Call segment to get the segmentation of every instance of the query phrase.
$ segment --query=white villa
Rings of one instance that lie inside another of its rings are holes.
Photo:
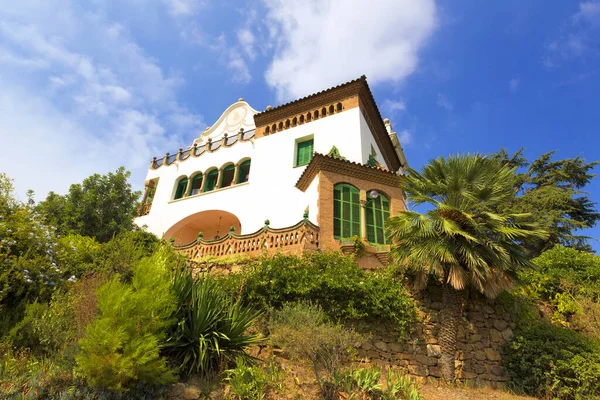
[[[362,265],[375,267],[386,262],[389,249],[384,233],[384,222],[389,216],[404,209],[404,198],[399,182],[406,162],[401,145],[388,120],[382,119],[365,76],[355,80],[288,103],[259,112],[242,99],[229,106],[212,126],[208,128],[187,148],[151,161],[145,184],[145,191],[136,223],[162,238],[174,240],[176,246],[191,256],[270,252],[298,252],[322,248],[354,251],[357,238],[366,245]]]

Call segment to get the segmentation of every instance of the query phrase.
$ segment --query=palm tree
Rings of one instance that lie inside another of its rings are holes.
[[[447,381],[454,381],[457,329],[462,315],[464,294],[467,288],[472,287],[490,298],[494,298],[504,290],[510,288],[516,269],[529,266],[529,258],[520,241],[533,237],[543,238],[547,234],[535,223],[531,222],[529,214],[497,214],[487,211],[492,207],[514,196],[515,169],[480,155],[458,155],[433,160],[419,172],[411,169],[403,178],[403,187],[409,201],[415,205],[428,204],[430,209],[424,213],[405,211],[389,219],[387,226],[388,234],[393,243],[391,254],[394,262],[412,275],[417,289],[425,288],[430,277],[442,283],[442,296],[441,325],[438,339],[441,346],[441,356],[440,363],[442,375]]]

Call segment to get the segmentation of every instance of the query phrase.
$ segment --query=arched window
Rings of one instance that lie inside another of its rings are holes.
[[[375,198],[369,199],[366,205],[366,230],[368,242],[372,244],[387,244],[387,240],[384,229],[385,222],[387,221],[390,216],[390,203],[388,198],[381,194],[380,194]],[[377,191],[371,191],[367,193],[372,193]]]
[[[202,173],[198,173],[192,178],[190,188],[190,195],[195,195],[199,193],[202,186],[203,179],[203,175]]]
[[[270,132],[270,128],[268,125],[265,129],[265,134],[269,134]]]
[[[360,237],[361,233],[360,231],[361,221],[360,215],[361,211],[359,190],[355,187],[348,184],[342,183],[334,186],[334,236],[336,239],[343,238],[349,238],[355,235]]]
[[[325,117],[327,115],[327,111],[325,107],[324,106],[321,110],[321,117]]]
[[[334,107],[335,106],[331,105],[329,107],[329,114],[333,114],[334,112]]]
[[[216,186],[217,185],[218,173],[218,169],[214,169],[212,170],[206,174],[206,181],[205,185],[204,192],[208,192],[213,190]]]
[[[222,169],[221,177],[221,181],[219,187],[223,188],[224,187],[228,187],[232,185],[235,171],[235,166],[232,164],[228,165]]]
[[[341,103],[337,103],[337,110],[338,112],[342,111],[342,105]]]
[[[188,178],[187,177],[183,177],[178,181],[175,193],[174,199],[178,199],[182,198],[185,193],[187,186],[188,182]]]
[[[243,183],[248,181],[249,179],[250,168],[251,164],[251,160],[246,160],[238,166],[237,182],[235,183]]]

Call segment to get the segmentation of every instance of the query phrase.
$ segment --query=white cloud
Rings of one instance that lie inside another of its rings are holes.
[[[332,0],[325,2],[321,0],[277,0],[265,2],[268,12],[265,23],[269,31],[269,38],[275,48],[274,58],[265,76],[268,84],[276,90],[279,100],[296,98],[366,74],[373,85],[383,82],[399,82],[416,69],[418,62],[418,53],[436,27],[436,8],[433,0],[414,1],[410,0]]]
[[[392,114],[396,114],[401,111],[406,111],[405,102],[401,100],[394,100],[386,99],[383,103],[383,109]]]
[[[253,33],[249,29],[245,28],[244,29],[237,31],[237,38],[240,45],[243,50],[251,60],[254,60],[256,56],[256,53],[254,49],[255,42],[256,40]]]
[[[452,111],[453,107],[452,103],[449,100],[446,95],[439,93],[438,92],[437,99],[437,105],[449,111]]]
[[[579,10],[571,16],[563,31],[559,37],[555,38],[545,45],[545,52],[542,62],[548,68],[555,68],[570,60],[597,54],[593,49],[598,46],[598,42],[600,23],[600,1],[588,1],[579,3]]]
[[[151,157],[185,145],[183,137],[201,129],[202,118],[178,103],[176,91],[183,81],[177,74],[166,74],[157,60],[149,56],[129,35],[126,27],[105,18],[103,12],[81,11],[78,1],[58,0],[52,7],[34,1],[22,0],[0,9],[0,44],[3,50],[0,59],[0,141],[8,150],[2,165],[3,171],[13,178],[19,194],[32,187],[36,192],[38,201],[50,190],[65,192],[70,184],[76,182],[95,172],[105,173],[123,165],[132,171],[132,184],[138,188],[142,185]],[[39,60],[37,69],[23,69],[14,59]]]
[[[198,0],[163,0],[165,4],[168,8],[171,13],[176,16],[185,16],[196,13],[202,4],[202,2]]]
[[[515,92],[518,90],[520,84],[520,80],[518,78],[514,78],[509,81],[509,87],[510,91],[514,93]]]
[[[412,143],[413,137],[412,139],[412,135],[408,130],[404,130],[398,133],[397,134],[397,135],[402,146],[410,145]]]
[[[586,1],[588,2],[583,2],[579,4],[580,11],[573,17],[577,21],[586,21],[592,23],[600,23],[600,1]]]

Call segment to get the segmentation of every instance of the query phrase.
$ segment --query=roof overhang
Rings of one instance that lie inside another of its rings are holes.
[[[311,161],[307,166],[298,180],[295,186],[300,190],[305,192],[313,181],[320,171],[326,171],[338,173],[342,175],[353,177],[382,184],[387,186],[400,187],[402,177],[394,172],[378,167],[373,167],[345,160],[338,159],[331,156],[315,153]]]
[[[300,114],[319,107],[324,104],[334,103],[353,96],[357,96],[359,100],[359,107],[372,133],[386,163],[393,171],[397,171],[403,164],[388,133],[365,76],[364,75],[359,78],[343,84],[322,91],[262,112],[255,114],[254,119],[256,127],[266,126],[278,121],[294,115]]]

